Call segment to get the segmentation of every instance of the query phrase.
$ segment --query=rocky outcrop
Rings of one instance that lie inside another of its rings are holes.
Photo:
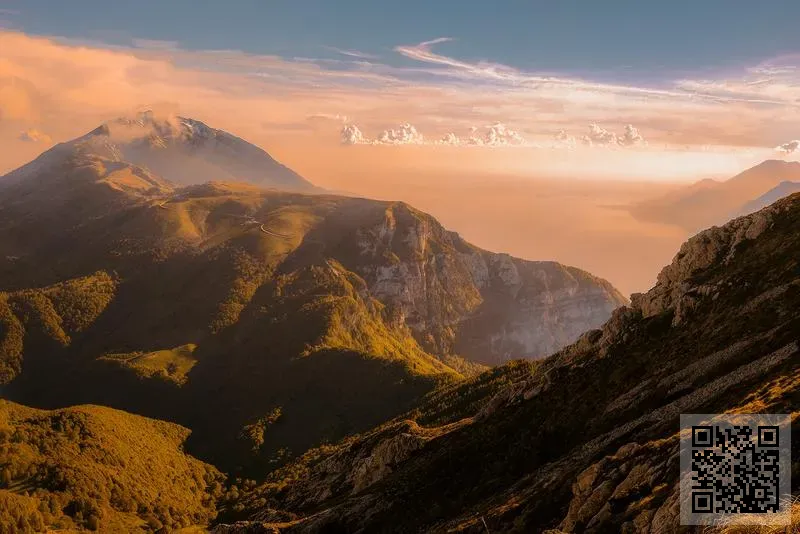
[[[602,324],[614,309],[626,303],[626,299],[607,282],[578,269],[551,262],[534,262],[482,250],[467,243],[456,234],[445,230],[436,220],[401,202],[388,205],[380,219],[357,230],[360,255],[357,271],[367,282],[372,295],[387,306],[387,313],[395,323],[409,327],[423,347],[436,354],[457,354],[485,364],[497,364],[518,357],[540,358],[576,340],[581,333]]]
[[[392,467],[407,459],[412,452],[421,448],[429,438],[412,433],[404,432],[379,443],[372,451],[370,455],[358,461],[352,474],[353,484],[353,492],[356,493],[379,481],[392,471]]]
[[[664,268],[658,276],[656,286],[646,293],[632,295],[631,302],[633,308],[641,311],[645,317],[656,315],[670,308],[675,310],[675,325],[682,320],[687,310],[691,309],[699,298],[717,295],[722,288],[718,285],[694,284],[689,282],[696,273],[713,265],[726,266],[733,258],[738,248],[747,241],[755,239],[770,227],[774,214],[768,209],[751,215],[736,219],[723,227],[713,227],[698,234],[684,243],[670,265]]]
[[[679,443],[676,437],[668,440],[640,445],[636,443],[626,444],[615,453],[593,464],[578,475],[572,486],[573,496],[566,516],[558,526],[563,532],[598,531],[619,524],[619,531],[631,534],[640,534],[677,532],[679,512],[678,489],[671,475],[679,469]],[[648,501],[656,500],[661,502],[660,506],[653,507],[642,501],[645,496],[649,497]]]

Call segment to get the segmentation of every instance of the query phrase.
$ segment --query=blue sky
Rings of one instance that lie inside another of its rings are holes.
[[[800,1],[777,0],[758,3],[751,0],[655,1],[612,0],[603,2],[588,0],[537,1],[409,0],[394,2],[362,0],[241,0],[222,2],[187,0],[139,0],[135,2],[99,0],[3,0],[0,7],[11,11],[1,17],[25,33],[97,40],[113,44],[126,44],[133,38],[172,41],[187,49],[234,49],[252,53],[321,58],[338,56],[331,47],[379,56],[384,63],[403,66],[412,61],[393,52],[393,48],[442,37],[454,38],[436,50],[449,56],[471,61],[486,60],[529,71],[589,75],[597,79],[648,82],[664,77],[674,78],[689,72],[714,72],[756,63],[772,57],[800,51],[800,33],[796,27],[800,16]]]

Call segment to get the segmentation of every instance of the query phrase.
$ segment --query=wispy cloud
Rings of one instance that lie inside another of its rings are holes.
[[[360,59],[379,59],[378,55],[373,54],[350,49],[344,49],[330,46],[326,46],[325,49],[335,52],[344,56]]]
[[[177,41],[142,39],[134,38],[131,43],[136,47],[145,49],[166,50],[170,50],[175,51],[179,49],[179,44]]]

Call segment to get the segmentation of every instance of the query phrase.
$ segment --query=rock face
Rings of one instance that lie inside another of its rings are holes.
[[[482,392],[483,404],[456,425],[447,426],[447,418],[435,415],[449,411],[453,400],[437,399],[433,412],[417,420],[430,437],[377,482],[354,491],[354,485],[325,484],[329,494],[316,493],[310,500],[282,499],[286,496],[313,494],[305,491],[320,480],[312,467],[301,482],[285,481],[288,486],[278,493],[261,487],[255,495],[268,494],[272,506],[297,514],[294,524],[282,527],[281,532],[530,532],[667,534],[688,532],[678,524],[679,416],[683,413],[794,413],[800,405],[800,232],[800,193],[751,215],[702,233],[686,243],[651,291],[635,297],[630,307],[619,308],[602,328],[585,333],[576,343],[539,362],[501,388]],[[385,426],[319,455],[344,459],[327,480],[350,478],[359,460],[376,450],[375,435],[390,449],[392,440],[407,433],[404,427]],[[258,500],[245,498],[243,516],[258,518]],[[454,393],[454,398],[474,397],[474,383]],[[793,450],[800,446],[800,432],[793,428]],[[793,492],[800,488],[793,476]]]
[[[684,243],[670,265],[664,268],[658,276],[656,286],[647,293],[632,295],[632,307],[641,311],[645,317],[656,315],[670,308],[675,308],[674,320],[676,324],[682,320],[687,308],[691,308],[698,299],[707,296],[718,296],[723,287],[706,284],[694,285],[691,280],[695,274],[714,265],[725,266],[733,260],[737,249],[743,242],[757,238],[771,226],[775,214],[770,210],[764,210],[732,221],[723,228],[713,227],[698,234]]]
[[[467,243],[456,234],[446,230],[434,219],[401,202],[387,206],[383,216],[357,230],[359,252],[355,270],[366,280],[371,294],[386,305],[388,314],[395,322],[408,326],[425,349],[436,354],[457,354],[474,361],[491,365],[522,357],[540,358],[572,342],[583,332],[601,325],[614,309],[626,303],[625,298],[607,282],[581,270],[552,262],[533,262],[481,250]]]

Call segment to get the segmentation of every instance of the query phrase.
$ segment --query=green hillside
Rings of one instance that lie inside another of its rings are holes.
[[[222,490],[223,476],[216,469],[185,454],[181,448],[190,431],[180,426],[98,406],[82,406],[52,411],[36,410],[0,399],[0,532],[41,532],[47,529],[82,529],[105,532],[146,532],[165,528],[172,530],[206,525],[216,516],[215,503]]]

